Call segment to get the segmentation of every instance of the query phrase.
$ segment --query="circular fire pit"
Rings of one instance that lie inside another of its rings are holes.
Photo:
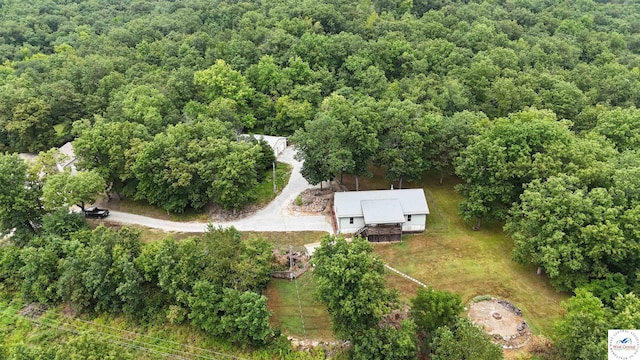
[[[491,337],[493,342],[500,344],[504,348],[509,348],[513,349],[522,347],[528,343],[531,337],[531,331],[522,317],[522,311],[508,301],[494,298],[482,297],[481,300],[472,302],[469,307],[468,316],[471,321],[483,328]]]

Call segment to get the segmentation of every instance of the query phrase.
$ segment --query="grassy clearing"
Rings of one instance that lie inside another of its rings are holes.
[[[330,329],[331,325],[326,307],[313,298],[316,290],[316,286],[315,279],[312,272],[308,272],[296,280],[292,281],[284,280],[272,280],[269,284],[266,293],[268,300],[268,307],[273,313],[271,320],[273,325],[282,329],[284,334],[295,336],[300,338],[329,341],[334,339]]]
[[[125,199],[121,200],[114,199],[109,202],[102,202],[98,205],[106,207],[112,210],[132,213],[159,219],[183,222],[197,221],[206,223],[209,219],[209,214],[203,210],[196,210],[188,208],[182,213],[169,213],[157,206],[150,204],[144,200]],[[289,180],[292,171],[290,165],[283,163],[277,163],[276,168],[276,178],[277,192],[273,193],[273,175],[272,170],[266,171],[258,185],[254,190],[257,195],[257,200],[251,206],[257,209],[263,207],[273,200],[282,190]]]
[[[442,186],[438,182],[439,176],[426,176],[420,183],[409,183],[404,187],[424,187],[431,214],[427,220],[427,231],[422,234],[404,236],[401,244],[376,245],[375,250],[387,263],[401,271],[435,288],[451,291],[460,295],[465,303],[476,296],[487,294],[507,299],[522,309],[527,321],[536,332],[546,335],[551,335],[553,323],[564,314],[559,302],[568,298],[568,294],[558,293],[552,288],[547,279],[536,275],[535,268],[518,265],[511,260],[512,240],[504,234],[500,224],[483,225],[481,231],[473,231],[471,223],[464,222],[458,215],[458,205],[462,197],[452,189],[458,180],[454,178],[448,179]],[[391,183],[384,180],[380,169],[373,169],[375,177],[360,179],[360,189],[381,189],[390,188]],[[387,276],[389,284],[399,289],[405,299],[413,295],[416,287],[406,284],[406,280],[391,274]],[[345,176],[345,182],[350,189],[355,189],[353,178]]]
[[[195,221],[206,222],[208,219],[208,215],[202,211],[198,211],[188,208],[182,213],[169,213],[157,206],[149,204],[146,200],[134,200],[129,198],[121,200],[113,199],[108,202],[104,202],[98,205],[108,208],[112,210],[130,213],[166,220],[186,222]]]
[[[323,232],[308,231],[302,232],[254,232],[248,231],[241,233],[242,239],[246,240],[254,238],[264,238],[273,244],[276,248],[285,247],[291,245],[297,248],[301,248],[304,244],[318,242],[327,234]],[[176,240],[184,239],[193,236],[199,236],[203,234],[201,233],[168,232],[161,230],[138,225],[126,225],[129,227],[135,228],[141,231],[141,239],[143,243],[149,243],[162,240],[166,238],[171,237]],[[89,219],[88,222],[94,227],[98,226],[102,221]],[[106,226],[110,226],[107,222]]]
[[[64,134],[64,130],[65,126],[64,124],[57,124],[53,126],[53,127],[56,133],[56,135],[61,136]]]
[[[272,170],[266,171],[256,189],[254,190],[257,196],[256,205],[261,207],[267,204],[276,197],[288,183],[293,168],[287,164],[278,162],[276,165],[276,192],[273,191],[273,174]]]
[[[305,244],[320,242],[322,238],[328,234],[325,232],[310,231],[296,232],[253,232],[250,231],[246,232],[242,232],[243,239],[247,239],[259,237],[264,238],[271,242],[276,247],[285,247],[291,245],[295,247],[301,247]]]

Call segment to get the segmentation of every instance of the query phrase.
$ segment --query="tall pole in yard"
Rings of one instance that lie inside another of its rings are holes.
[[[277,192],[276,183],[276,177],[275,166],[275,162],[272,162],[273,176],[273,190],[275,194]]]
[[[293,262],[292,251],[292,247],[290,244],[289,249],[290,269],[289,267],[290,280],[294,279],[293,278]]]

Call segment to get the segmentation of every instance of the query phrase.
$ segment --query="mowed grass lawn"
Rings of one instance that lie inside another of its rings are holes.
[[[325,306],[315,299],[316,284],[312,270],[293,281],[276,279],[271,281],[267,289],[268,307],[272,312],[271,323],[282,330],[284,334],[294,336],[303,339],[308,339],[329,341],[334,339],[330,327],[329,315]]]
[[[375,252],[381,256],[385,262],[399,270],[435,288],[450,291],[460,295],[466,304],[475,296],[487,294],[506,299],[522,309],[527,322],[537,332],[549,336],[553,329],[553,323],[564,315],[560,303],[568,298],[568,294],[556,292],[545,277],[536,275],[536,268],[521,266],[511,260],[513,242],[502,230],[502,225],[484,225],[480,231],[472,231],[472,223],[463,222],[458,213],[458,205],[462,198],[453,188],[457,179],[447,179],[443,185],[438,184],[439,176],[425,176],[422,182],[405,184],[404,187],[424,187],[430,211],[427,221],[427,232],[420,234],[403,236],[403,243],[380,245],[375,245]],[[389,189],[391,184],[382,179],[380,170],[374,169],[375,178],[360,180],[360,189]],[[388,275],[387,284],[398,288],[405,299],[414,295],[415,287],[408,284],[398,276]],[[345,177],[345,181],[350,190],[355,188],[353,179]]]

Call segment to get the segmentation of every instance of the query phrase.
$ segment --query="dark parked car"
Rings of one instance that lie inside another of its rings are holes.
[[[104,218],[108,216],[109,214],[109,210],[96,207],[85,208],[84,213],[85,217],[90,218]]]

